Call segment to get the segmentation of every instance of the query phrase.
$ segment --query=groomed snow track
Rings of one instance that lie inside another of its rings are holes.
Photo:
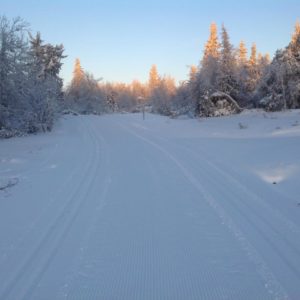
[[[90,116],[68,117],[43,144],[45,155],[31,157],[23,169],[0,170],[0,175],[19,177],[19,184],[0,194],[0,300],[107,299],[179,299],[300,299],[300,216],[297,220],[297,206],[286,208],[291,202],[281,203],[272,199],[281,197],[289,199],[290,195],[281,191],[276,192],[272,184],[247,182],[247,177],[233,167],[236,161],[221,161],[218,154],[221,149],[210,147],[211,139],[191,138],[168,134],[172,125],[162,117],[146,116],[161,121],[161,130],[155,130],[147,119],[143,121],[139,115],[115,115],[102,117]],[[1,155],[17,141],[0,141]],[[31,148],[41,143],[38,136],[32,138]],[[293,139],[289,142],[299,147],[299,142]]]

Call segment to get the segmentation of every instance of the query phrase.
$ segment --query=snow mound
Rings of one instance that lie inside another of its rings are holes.
[[[299,171],[299,167],[295,165],[288,165],[284,166],[283,165],[279,166],[256,171],[256,173],[262,180],[266,182],[276,184],[274,183],[279,183],[286,180],[294,175]]]

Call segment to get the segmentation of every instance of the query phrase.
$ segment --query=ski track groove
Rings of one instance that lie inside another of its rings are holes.
[[[289,230],[295,233],[300,234],[300,226],[296,224],[292,221],[287,218],[277,209],[270,205],[265,202],[263,198],[258,195],[251,190],[244,184],[228,171],[228,166],[225,167],[223,162],[224,169],[226,167],[226,172],[218,165],[221,163],[212,162],[212,159],[208,158],[208,154],[204,150],[200,149],[201,156],[197,153],[189,148],[185,146],[176,144],[167,139],[161,137],[155,136],[155,137],[151,134],[152,138],[155,138],[168,143],[172,143],[174,147],[175,146],[184,149],[198,159],[204,156],[205,157],[205,161],[210,167],[214,169],[219,173],[220,173],[235,185],[236,185],[241,192],[248,195],[255,200],[257,205],[263,206],[263,209],[267,210],[272,212],[273,216],[275,216],[288,227]],[[148,132],[154,132],[149,130],[148,130]]]
[[[207,158],[207,154],[202,150],[200,155],[191,149],[181,145],[175,145],[173,142],[172,145],[185,150],[190,154],[195,157],[196,161],[198,161],[205,156],[204,164],[205,162],[209,167],[204,170],[206,170],[206,174],[204,174],[201,168],[198,168],[204,177],[213,184],[211,177],[206,175],[213,169],[223,177],[222,180],[226,179],[229,183],[229,186],[235,186],[235,191],[231,191],[234,195],[238,189],[243,195],[247,195],[252,202],[255,201],[255,207],[251,206],[248,202],[243,201],[239,201],[238,204],[246,206],[247,212],[251,211],[253,215],[271,228],[273,232],[277,235],[279,239],[283,239],[287,244],[289,244],[293,251],[300,255],[300,250],[291,243],[286,237],[283,231],[279,232],[270,221],[268,221],[266,217],[258,212],[263,211],[267,211],[271,212],[273,216],[283,223],[282,225],[286,227],[290,232],[298,236],[292,238],[292,240],[300,240],[300,227],[296,224],[288,219],[278,210],[268,204],[260,197],[255,193],[251,191],[248,187],[243,184],[233,176],[227,172],[223,171],[219,166]],[[216,186],[215,189],[222,189],[222,193],[228,194],[227,190],[221,187]],[[168,139],[158,138],[166,142],[171,143]],[[232,199],[240,198],[240,196],[236,195]],[[238,201],[232,200],[236,203]],[[233,207],[237,209],[237,206]]]
[[[80,170],[74,168],[72,172],[56,192],[55,192],[50,196],[50,200],[47,204],[43,209],[38,217],[32,221],[28,228],[14,243],[10,245],[10,252],[3,253],[0,259],[0,268],[11,256],[17,250],[18,250],[30,235],[33,230],[38,227],[39,222],[41,222],[50,207],[60,200],[57,196],[61,192],[65,189],[65,187],[72,183],[72,180],[77,172],[81,173],[81,169],[78,169]],[[35,170],[39,168],[38,166]],[[86,135],[83,137],[86,138]],[[54,155],[51,156],[54,157]]]
[[[67,299],[69,294],[69,289],[72,285],[72,284],[78,276],[82,276],[79,270],[82,266],[84,262],[84,255],[88,247],[91,236],[96,226],[99,216],[99,212],[103,209],[106,204],[106,199],[112,179],[111,178],[110,167],[109,169],[111,159],[109,153],[108,149],[108,145],[102,135],[99,136],[99,132],[94,132],[94,138],[99,141],[103,145],[103,149],[101,162],[97,163],[97,169],[95,173],[96,174],[100,167],[105,167],[105,174],[104,184],[101,191],[99,199],[100,199],[98,204],[94,211],[88,226],[87,233],[82,240],[80,249],[81,249],[78,259],[77,259],[72,271],[70,273],[65,284],[58,293],[58,299]],[[95,175],[94,180],[97,177]]]
[[[181,145],[175,145],[173,142],[172,145],[185,150],[199,161],[199,159],[205,157],[204,161],[208,166],[205,170],[205,175],[203,172],[202,168],[198,168],[198,172],[202,173],[212,185],[214,183],[211,178],[216,176],[213,174],[214,176],[206,176],[213,169],[218,173],[229,182],[229,186],[235,186],[235,191],[230,191],[235,197],[229,197],[231,196],[227,189],[222,188],[222,186],[215,186],[215,189],[220,190],[223,195],[228,195],[227,199],[231,199],[232,200],[227,202],[234,210],[238,210],[239,214],[243,216],[264,238],[282,260],[299,279],[300,277],[300,270],[293,266],[293,259],[288,260],[283,254],[282,252],[272,241],[256,224],[256,223],[249,218],[249,211],[256,218],[270,229],[276,236],[277,241],[283,240],[299,258],[300,253],[300,249],[292,243],[300,240],[300,228],[293,222],[289,220],[276,209],[269,205],[262,199],[230,174],[224,171],[217,165],[207,158],[207,154],[202,150],[200,155],[191,149]],[[280,229],[284,226],[292,233],[297,235],[288,239],[284,231],[278,231],[275,227],[265,216],[266,215],[259,213],[262,211],[269,211],[273,216],[283,223]],[[255,200],[255,207],[251,206],[247,201],[238,201],[239,195],[235,195],[237,189],[243,194],[248,196],[251,201]],[[238,207],[244,206],[247,212],[246,214]],[[163,139],[166,142],[172,143],[169,140]],[[261,210],[257,208],[262,207]],[[260,228],[266,228],[265,226]]]
[[[206,156],[205,162],[212,168],[225,177],[229,181],[233,184],[237,186],[239,190],[245,194],[246,194],[256,201],[256,204],[262,206],[266,210],[272,212],[273,216],[276,216],[278,220],[279,220],[284,223],[287,228],[290,232],[291,231],[295,233],[300,234],[300,227],[296,224],[290,220],[285,217],[281,212],[265,202],[262,198],[252,191],[244,184],[242,184],[240,180],[238,180],[232,175],[228,172],[223,171],[217,164],[208,159],[206,153],[202,150],[200,150],[202,155]],[[190,153],[199,158],[199,157],[200,156],[190,149],[182,146],[183,148],[187,149]]]
[[[239,179],[233,169],[221,162],[214,161],[202,147],[198,152],[187,145],[181,145],[170,139],[154,135],[155,131],[139,125],[112,121],[119,127],[145,144],[149,145],[164,156],[173,165],[193,188],[198,191],[201,198],[236,240],[240,248],[252,264],[271,298],[281,300],[290,297],[259,251],[260,245],[251,243],[251,235],[256,234],[272,251],[272,255],[279,257],[285,269],[289,269],[300,280],[300,271],[294,266],[292,257],[298,259],[300,252],[299,242],[300,227],[284,215],[279,209],[268,204],[262,196],[257,194],[244,182]],[[83,268],[97,263],[98,260],[89,261],[88,252],[92,238],[97,233],[96,226],[102,210],[105,206],[112,179],[110,168],[110,150],[104,138],[89,119],[81,118],[80,122],[87,128],[81,131],[83,139],[87,140],[91,154],[85,165],[82,161],[79,167],[75,167],[57,191],[52,195],[43,211],[20,237],[16,239],[4,256],[0,257],[0,266],[7,267],[15,254],[20,252],[32,232],[39,234],[32,247],[24,255],[9,273],[11,276],[4,277],[0,285],[0,300],[17,300],[37,299],[39,284],[58,253],[62,244],[78,218],[82,207],[90,210],[94,207],[83,235],[79,240],[80,250],[78,255],[74,256],[70,271],[64,279],[65,284],[58,288],[55,299],[71,299],[72,288],[76,287],[76,280],[85,277],[92,280],[96,279]],[[166,279],[164,273],[158,273],[157,283],[165,281],[164,286],[157,287],[153,278],[153,268],[165,264],[153,241],[149,238],[142,253],[134,241],[128,248],[129,255],[125,259],[121,259],[120,273],[112,273],[103,290],[87,286],[77,292],[76,299],[105,299],[106,291],[123,291],[122,299],[164,299],[159,288],[174,292],[173,299],[181,300],[178,295],[182,294],[189,295],[194,299],[234,299],[242,299],[247,296],[238,285],[232,293],[223,286],[212,289],[205,286],[194,286],[189,274],[183,272],[180,285],[174,285],[170,279]],[[60,142],[42,163],[18,176],[23,176],[39,172],[54,158],[58,150],[65,142]],[[84,206],[85,200],[96,187],[95,183],[100,174],[103,180],[97,188],[98,198],[92,202],[93,206]],[[200,276],[208,282],[217,282],[217,276],[212,270],[204,268]],[[43,224],[43,217],[55,202],[62,203]],[[194,255],[190,248],[186,247],[181,251],[183,260]],[[137,289],[130,284],[143,273],[143,279]],[[153,173],[152,175],[158,185],[156,176],[158,172],[149,161]],[[138,269],[147,257],[146,270]],[[172,275],[174,267],[170,266],[165,271]],[[262,210],[269,210],[270,218],[265,217]],[[73,178],[77,179],[78,187],[72,187]],[[193,157],[193,160],[183,160],[184,156]],[[41,221],[44,230],[38,230]],[[249,237],[246,230],[252,228]],[[99,173],[100,167],[104,169],[104,173]],[[245,195],[245,201],[240,201],[244,197],[240,195]],[[214,184],[222,181],[222,185]],[[100,266],[103,261],[99,258]],[[70,189],[71,193],[65,194]],[[117,276],[115,281],[112,276]],[[168,298],[170,294],[164,294]]]
[[[283,231],[279,231],[261,212],[265,211],[269,211],[287,227],[292,233],[298,235],[290,238],[293,241],[299,241],[300,238],[299,233],[298,226],[288,220],[282,215],[278,213],[278,210],[269,208],[269,205],[266,204],[263,199],[260,198],[245,187],[239,183],[239,181],[235,179],[216,166],[212,162],[206,161],[210,167],[206,169],[207,174],[212,167],[214,169],[227,179],[231,184],[238,188],[242,193],[247,195],[251,200],[255,199],[257,201],[255,203],[256,207],[251,206],[248,202],[244,201],[238,201],[239,195],[234,195],[235,197],[231,197],[233,203],[227,202],[232,205],[233,208],[238,209],[238,205],[233,204],[238,204],[245,207],[248,213],[251,212],[251,216],[252,215],[270,228],[277,237],[278,240],[282,240],[291,247],[290,248],[300,256],[300,250],[289,240],[287,238]],[[228,191],[221,186],[217,186],[216,189],[218,189],[224,194],[229,194]],[[199,159],[199,156],[193,151],[189,150],[190,154]],[[242,215],[250,221],[248,214],[246,214],[239,210]],[[264,207],[265,210],[256,208],[260,205]],[[210,177],[207,175],[207,180],[213,183]],[[255,224],[251,221],[256,228],[260,230]],[[234,194],[237,192],[231,191],[233,195]],[[297,271],[298,276],[300,275],[299,271]],[[284,227],[280,226],[279,228],[281,229]]]
[[[44,264],[41,268],[39,274],[36,275],[34,280],[31,285],[27,289],[26,295],[25,295],[24,299],[30,299],[29,297],[33,295],[35,288],[38,284],[47,268],[51,262],[59,248],[60,245],[66,235],[73,224],[80,211],[80,209],[85,202],[86,197],[90,191],[90,187],[93,185],[99,165],[100,151],[99,153],[100,147],[98,141],[92,133],[91,127],[89,125],[89,130],[90,140],[95,141],[94,146],[94,156],[96,152],[96,158],[91,158],[92,166],[93,167],[89,167],[90,170],[89,175],[85,181],[88,180],[85,188],[82,193],[81,197],[79,196],[78,202],[74,204],[74,208],[72,214],[70,212],[70,218],[64,223],[64,228],[56,240],[55,247],[52,249],[50,254]],[[75,195],[72,200],[75,200]]]
[[[226,173],[234,179],[235,179],[240,177],[240,175],[233,167],[228,165],[225,161],[221,161],[217,158],[219,157],[214,157],[215,160],[214,160],[213,164],[218,168],[222,169],[226,169]],[[300,226],[292,222],[292,221],[288,220],[289,225],[291,228],[291,230],[295,230],[296,232],[300,233]],[[291,198],[288,194],[283,191],[279,190],[276,190],[276,193],[280,194],[284,198],[288,199],[292,201],[296,201],[295,199]],[[206,156],[207,160],[212,163],[213,158],[205,151],[204,151],[203,147],[199,148],[198,148],[201,153]],[[238,180],[239,184],[240,184],[251,192],[253,193],[252,189],[248,186],[246,182],[241,178]],[[256,197],[257,197],[261,199],[262,197],[255,193]],[[281,214],[280,210],[277,210],[277,213]],[[185,146],[185,148],[192,150],[189,147]],[[268,190],[273,191],[269,186]],[[270,206],[271,210],[274,207]]]
[[[242,248],[246,253],[248,257],[254,264],[258,273],[265,283],[265,287],[269,294],[278,299],[290,299],[287,293],[275,277],[274,275],[267,265],[265,261],[261,256],[254,246],[247,240],[245,235],[238,227],[233,220],[223,208],[204,188],[201,184],[187,168],[173,155],[167,150],[152,140],[143,136],[131,129],[127,127],[120,123],[118,123],[120,127],[124,128],[128,132],[160,151],[162,153],[177,166],[184,176],[201,194],[205,200],[216,213],[218,216],[237,240],[238,240]]]
[[[44,257],[42,265],[40,265],[38,270],[32,275],[33,279],[26,286],[21,295],[18,295],[18,299],[31,299],[27,297],[33,293],[36,286],[41,276],[47,268],[51,260],[55,254],[68,231],[76,217],[82,204],[84,203],[84,196],[78,196],[79,200],[75,201],[78,194],[80,195],[83,186],[85,186],[83,193],[85,195],[88,191],[91,184],[93,176],[88,176],[93,168],[96,153],[94,144],[93,153],[83,173],[83,175],[79,185],[65,203],[63,207],[56,216],[45,232],[39,240],[36,245],[22,262],[18,269],[1,288],[0,299],[6,300],[10,299],[10,295],[16,290],[16,286],[22,279],[27,269],[31,267],[32,263],[42,250],[44,245],[50,243],[51,246],[51,249],[47,248],[46,254],[42,255]],[[53,237],[51,243],[50,242],[52,236],[58,229],[58,237],[57,235]],[[61,228],[61,219],[64,225]],[[92,136],[90,140],[93,140]]]

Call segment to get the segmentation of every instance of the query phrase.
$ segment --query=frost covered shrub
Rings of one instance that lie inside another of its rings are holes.
[[[62,80],[58,75],[62,65],[61,60],[64,58],[63,53],[64,49],[62,45],[56,45],[46,44],[42,41],[39,33],[34,37],[28,35],[29,29],[28,24],[19,18],[8,20],[4,15],[0,19],[0,129],[5,137],[17,134],[51,130],[57,110],[62,99]]]

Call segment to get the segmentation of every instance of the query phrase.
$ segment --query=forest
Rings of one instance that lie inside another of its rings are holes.
[[[219,33],[216,22],[211,24],[208,40],[204,46],[203,54],[199,62],[191,66],[188,79],[177,83],[171,75],[160,75],[157,67],[154,63],[149,70],[149,81],[145,83],[135,80],[130,84],[100,81],[83,68],[79,58],[75,60],[72,82],[65,84],[60,76],[60,71],[66,56],[63,44],[55,45],[43,41],[40,33],[32,34],[28,23],[20,18],[10,19],[2,15],[0,24],[0,137],[5,138],[43,131],[50,131],[56,119],[62,114],[100,114],[118,112],[137,112],[144,111],[174,117],[185,114],[192,118],[199,117],[214,117],[238,113],[245,109],[259,108],[268,111],[276,111],[300,108],[300,22],[296,23],[290,42],[284,49],[278,49],[272,59],[269,54],[259,53],[254,42],[249,52],[244,41],[241,41],[237,47],[231,43],[229,34],[223,24]]]

